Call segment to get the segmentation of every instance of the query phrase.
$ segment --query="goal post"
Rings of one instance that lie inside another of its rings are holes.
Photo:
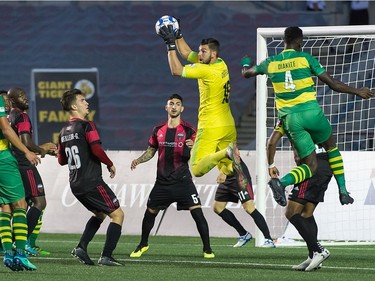
[[[355,200],[353,205],[340,206],[336,181],[332,179],[326,194],[324,203],[319,204],[314,214],[318,224],[320,240],[355,242],[375,242],[375,223],[368,220],[375,215],[375,191],[374,187],[375,175],[375,145],[374,140],[375,118],[375,99],[363,100],[352,95],[334,92],[314,77],[317,93],[317,99],[325,114],[332,124],[333,134],[343,155],[347,186]],[[334,26],[302,27],[304,38],[302,50],[315,56],[327,71],[335,78],[354,87],[364,87],[375,88],[375,26],[371,25],[364,26]],[[268,173],[266,151],[266,142],[272,131],[277,119],[272,86],[266,75],[258,75],[256,79],[256,90],[257,94],[256,113],[257,118],[256,125],[256,201],[257,209],[265,216],[270,229],[271,235],[275,238],[287,235],[292,239],[300,239],[299,234],[295,231],[293,226],[289,226],[284,215],[285,209],[274,202],[271,191],[267,185],[269,178]],[[268,57],[279,53],[284,49],[283,38],[284,28],[257,28],[257,64]],[[285,136],[277,147],[275,162],[282,176],[295,166],[289,142]],[[262,246],[264,239],[262,234],[257,228],[256,233],[256,246]]]

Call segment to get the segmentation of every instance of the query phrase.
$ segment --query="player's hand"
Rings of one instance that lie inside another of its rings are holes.
[[[364,99],[368,99],[372,97],[374,93],[367,87],[363,87],[363,88],[358,89],[357,95]]]
[[[134,159],[131,163],[131,170],[134,170],[139,163],[138,159]]]
[[[244,56],[241,60],[241,66],[242,68],[246,67],[248,68],[252,66],[252,62],[250,57],[246,55],[247,56]]]
[[[185,142],[186,146],[191,149],[192,149],[193,145],[194,145],[194,141],[190,139],[187,139]]]
[[[178,24],[179,28],[178,28],[176,36],[176,39],[181,39],[183,36],[181,29],[181,24],[180,19],[174,16],[173,17],[177,20]]]
[[[39,157],[34,153],[30,151],[26,153],[25,152],[25,157],[29,160],[31,164],[37,166],[40,162],[41,164],[41,161]]]
[[[218,184],[223,183],[226,181],[226,177],[227,177],[224,173],[220,173],[217,178],[216,181]]]
[[[269,175],[271,178],[278,178],[279,176],[279,169],[278,171],[277,167],[272,167],[274,168],[270,168],[268,169]]]
[[[44,154],[53,155],[51,156],[56,156],[57,154],[57,148],[56,144],[55,144],[51,142],[47,143],[43,144],[38,146],[47,152]]]
[[[166,26],[162,26],[159,31],[159,36],[161,36],[166,44],[168,50],[176,50],[176,45],[175,43],[176,37],[173,31],[173,25],[168,25]]]
[[[110,167],[107,167],[107,168],[110,173],[110,178],[114,178],[116,174],[116,169],[114,165]]]

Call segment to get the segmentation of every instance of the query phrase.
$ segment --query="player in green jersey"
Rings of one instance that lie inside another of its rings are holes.
[[[333,90],[338,92],[356,95],[364,99],[370,99],[374,94],[368,87],[354,88],[332,77],[312,55],[301,51],[303,40],[303,32],[299,27],[293,26],[285,29],[284,34],[284,51],[279,54],[269,57],[258,65],[251,66],[251,62],[248,57],[244,57],[241,62],[242,68],[242,77],[249,78],[261,74],[266,74],[271,80],[275,94],[275,100],[279,118],[283,123],[284,128],[302,163],[281,178],[272,178],[269,183],[274,195],[275,200],[282,206],[286,206],[285,190],[286,186],[300,183],[309,178],[317,171],[317,159],[315,151],[315,144],[321,145],[327,151],[330,165],[339,188],[341,205],[353,203],[353,199],[346,190],[343,160],[332,134],[332,128],[317,101],[312,76],[316,76]]]

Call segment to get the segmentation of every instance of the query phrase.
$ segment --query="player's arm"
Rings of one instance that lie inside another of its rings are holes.
[[[171,73],[173,76],[177,76],[181,77],[183,70],[183,66],[177,56],[176,50],[169,50],[168,53],[168,61]]]
[[[192,51],[192,50],[186,42],[182,36],[180,39],[176,39],[176,43],[177,49],[180,55],[183,59],[187,60],[189,55]]]
[[[103,149],[100,143],[99,142],[95,142],[90,145],[90,149],[93,155],[102,163],[106,165],[108,170],[110,173],[110,177],[112,178],[115,176],[116,172],[116,170],[113,163],[109,158]]]
[[[248,78],[253,77],[259,74],[257,70],[255,65],[252,65],[252,61],[251,61],[250,57],[246,56],[241,59],[241,65],[242,69],[241,70],[241,74],[244,78]]]
[[[12,145],[16,147],[25,154],[25,157],[34,165],[36,165],[40,163],[40,158],[34,153],[29,150],[22,142],[12,128],[9,123],[8,119],[4,116],[0,117],[0,129],[5,137],[10,141]]]
[[[283,135],[280,131],[274,130],[271,135],[267,142],[267,152],[268,168],[269,174],[271,178],[277,178],[279,174],[279,172],[277,168],[274,163],[274,159],[276,151],[276,147],[278,142],[282,137]]]
[[[31,137],[29,133],[23,133],[19,136],[23,144],[31,151],[37,154],[41,155],[42,159],[48,151],[44,149],[44,148],[37,145],[33,142]]]
[[[368,99],[372,97],[373,96],[373,92],[367,87],[357,88],[352,87],[344,83],[339,80],[333,78],[329,73],[325,72],[324,72],[318,76],[319,79],[326,84],[333,90],[340,93],[344,93],[356,95],[364,99]]]
[[[153,158],[153,157],[156,153],[157,149],[153,147],[149,146],[148,146],[147,150],[139,157],[131,162],[131,170],[134,170],[138,164],[146,162],[148,161]]]

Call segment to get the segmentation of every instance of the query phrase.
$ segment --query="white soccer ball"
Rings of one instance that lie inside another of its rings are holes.
[[[166,26],[171,25],[173,26],[173,31],[175,35],[177,34],[179,27],[178,21],[172,16],[166,15],[165,15],[158,19],[158,20],[155,25],[156,34],[160,35],[159,32],[159,31],[162,26]]]

